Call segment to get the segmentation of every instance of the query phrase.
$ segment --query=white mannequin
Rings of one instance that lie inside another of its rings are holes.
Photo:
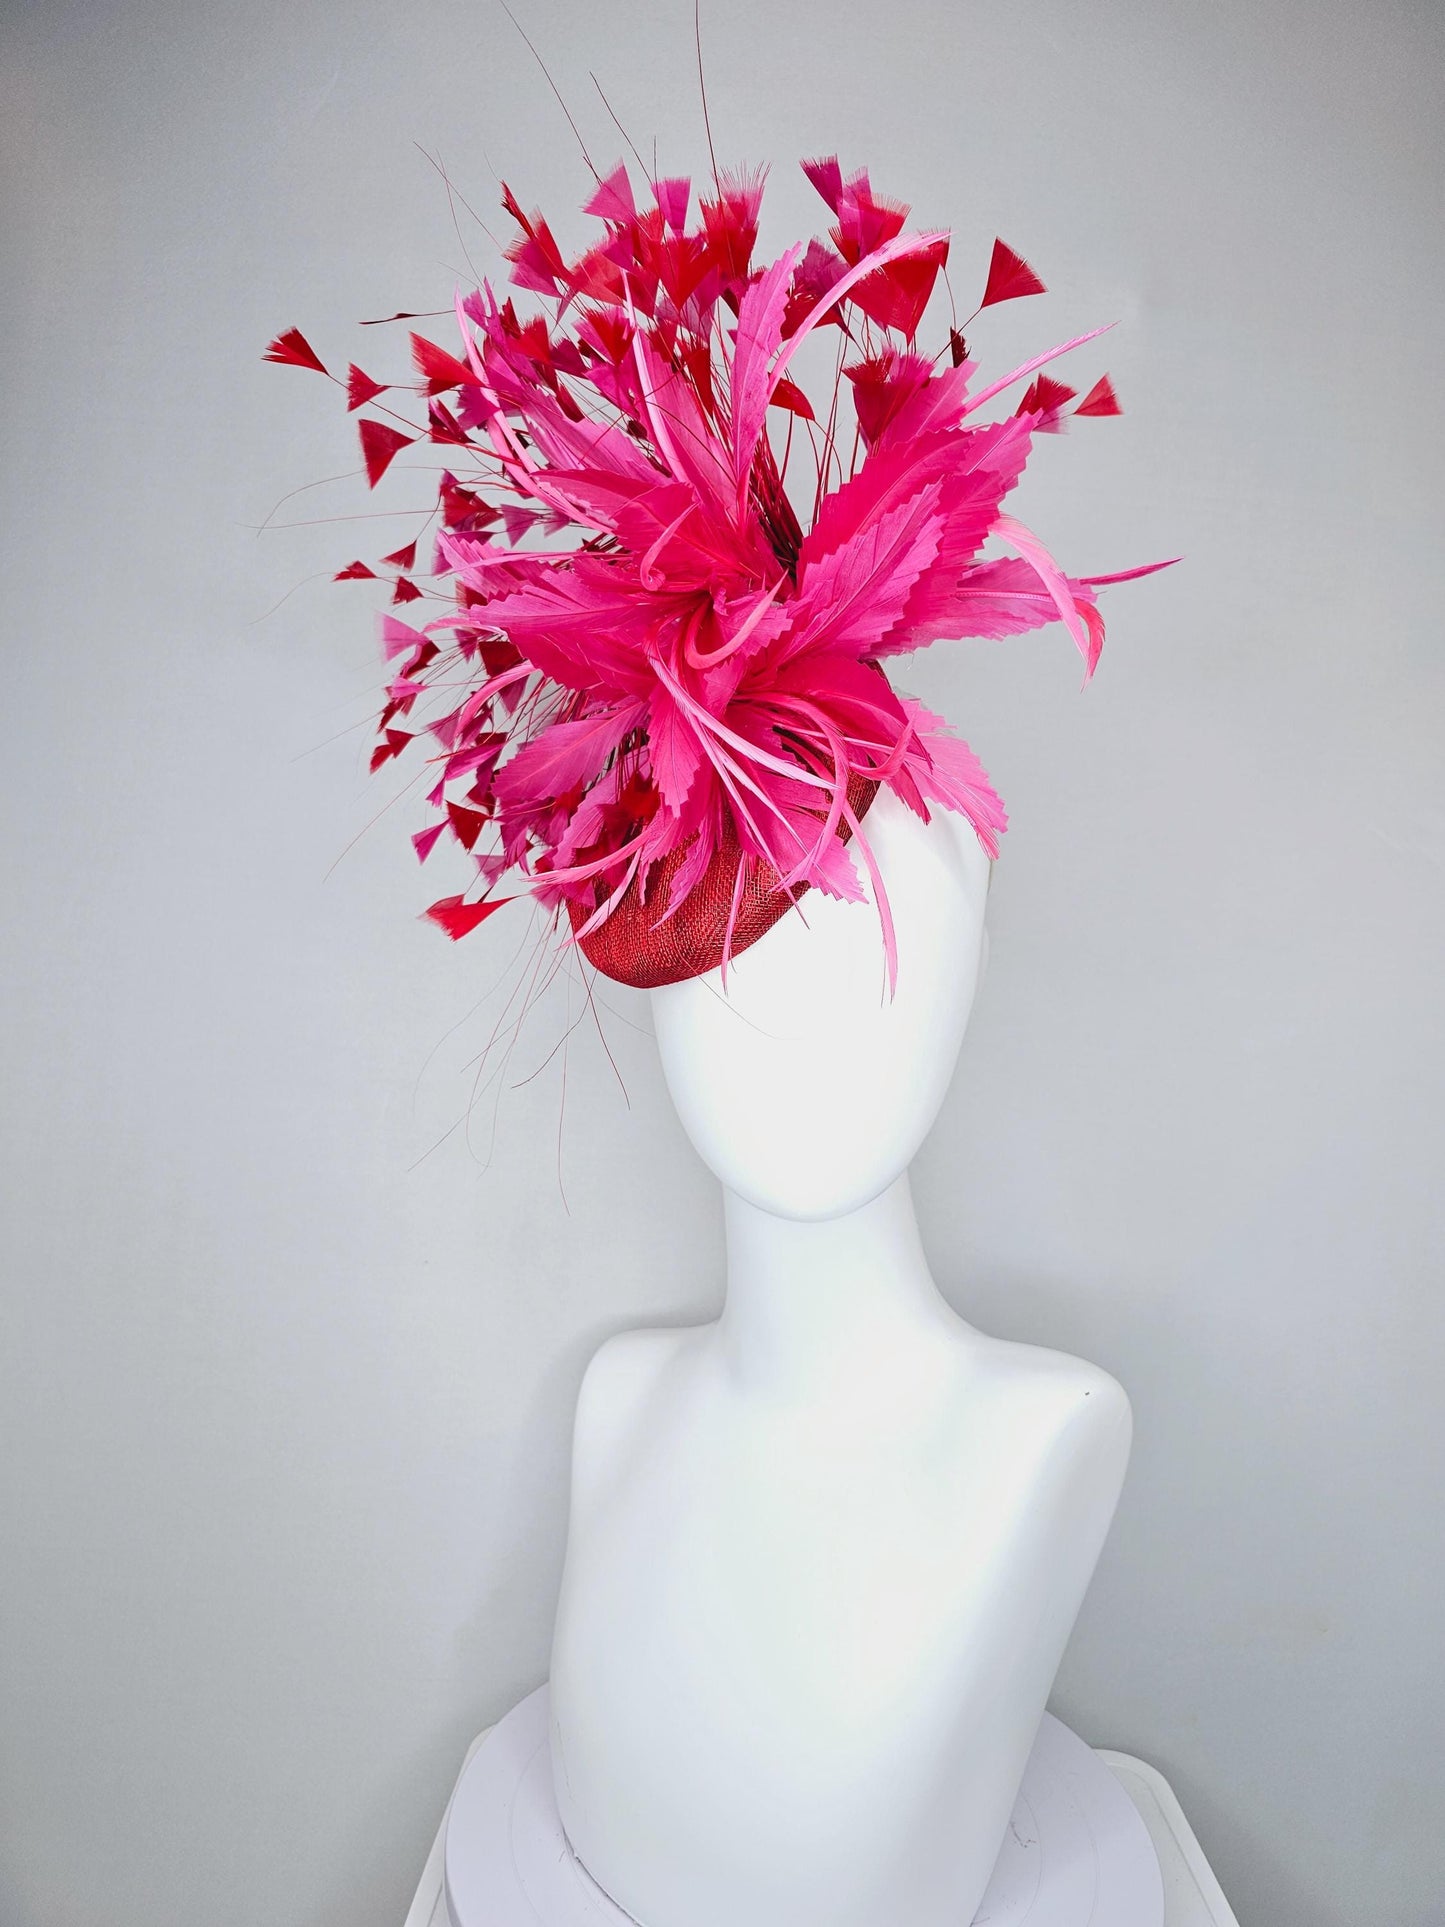
[[[990,1339],[961,1321],[936,1291],[920,1246],[905,1171],[938,1111],[952,1074],[979,974],[988,865],[968,824],[942,812],[926,827],[884,792],[864,822],[892,905],[898,948],[897,997],[885,996],[877,912],[812,894],[729,970],[653,993],[655,1026],[669,1088],[691,1139],[725,1186],[729,1284],[722,1318],[701,1328],[626,1332],[603,1346],[587,1370],[577,1410],[570,1531],[551,1673],[553,1778],[566,1835],[595,1881],[643,1927],[966,1927],[987,1884],[1049,1689],[1115,1508],[1131,1440],[1128,1399],[1106,1373],[1060,1354]]]

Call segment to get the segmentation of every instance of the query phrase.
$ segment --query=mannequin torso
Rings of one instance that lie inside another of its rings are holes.
[[[858,905],[822,904],[794,976],[778,930],[740,961],[730,998],[687,984],[653,1001],[665,1064],[684,1122],[727,1186],[728,1294],[722,1318],[698,1329],[625,1333],[603,1347],[587,1371],[576,1418],[571,1526],[552,1668],[553,1770],[560,1815],[578,1857],[617,1903],[647,1927],[964,1927],[987,1883],[1049,1688],[1115,1507],[1130,1444],[1128,1400],[1109,1376],[1063,1355],[989,1339],[958,1319],[936,1291],[919,1244],[905,1168],[945,1089],[974,990],[986,878],[950,825],[903,822],[880,802],[868,818],[899,926],[900,998],[857,1004],[841,1069],[828,993],[855,998],[863,978],[835,948],[819,973],[816,944],[862,941]],[[873,1121],[862,1147],[833,1131],[826,1080],[844,1076]],[[750,1077],[775,1076],[747,1132],[728,1104]],[[931,985],[923,957],[946,960]]]
[[[646,1927],[943,1927],[962,1927],[988,1880],[1043,1704],[1110,1520],[1128,1455],[1129,1412],[1122,1390],[1103,1372],[1060,1354],[994,1341],[971,1329],[917,1275],[870,1306],[841,1350],[799,1372],[779,1364],[776,1329],[742,1330],[736,1291],[722,1322],[695,1330],[625,1333],[598,1352],[579,1400],[568,1577],[552,1671],[558,1801],[573,1846],[596,1879]],[[875,1233],[905,1230],[906,1179],[870,1208]],[[748,1354],[761,1335],[767,1360]]]

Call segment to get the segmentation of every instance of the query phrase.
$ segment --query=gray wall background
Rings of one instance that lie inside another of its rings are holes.
[[[351,330],[356,317],[445,305],[466,262],[426,147],[490,222],[502,174],[575,240],[586,175],[552,99],[502,15],[485,5],[57,3],[8,7],[0,34],[4,357],[3,1317],[0,1351],[0,1920],[14,1927],[387,1927],[400,1921],[465,1742],[543,1675],[562,1545],[569,1408],[589,1350],[621,1324],[706,1315],[720,1286],[718,1199],[666,1107],[640,999],[606,998],[626,1102],[588,1025],[541,1073],[460,1127],[518,927],[450,947],[413,918],[431,896],[405,839],[421,818],[363,772],[377,672],[367,591],[328,588],[325,572],[405,538],[407,519],[255,530],[286,490],[356,465],[335,391],[258,359],[270,333],[299,322],[331,361],[400,372],[405,343]],[[1054,1700],[1087,1738],[1139,1752],[1171,1777],[1246,1927],[1422,1926],[1444,1920],[1441,1569],[1442,650],[1440,13],[1430,4],[1114,4],[709,0],[704,24],[719,152],[777,162],[765,246],[823,224],[793,157],[835,148],[954,231],[959,295],[979,284],[995,232],[1025,251],[1059,293],[984,317],[975,339],[995,370],[1101,319],[1124,325],[1080,372],[1112,369],[1129,413],[1042,448],[1019,502],[1070,567],[1110,568],[1184,549],[1185,567],[1114,596],[1103,672],[1085,696],[1064,635],[936,649],[910,675],[980,748],[1014,814],[992,898],[993,964],[952,1097],[916,1173],[926,1241],[953,1302],[986,1328],[1094,1357],[1131,1388],[1139,1434],[1128,1492]],[[524,10],[601,162],[621,151],[586,75],[595,68],[634,138],[696,174],[705,165],[685,5],[542,3]],[[539,1070],[568,1017],[561,989],[534,1014],[505,1081]],[[275,523],[370,510],[355,478],[290,498]],[[402,474],[380,507],[426,499]]]

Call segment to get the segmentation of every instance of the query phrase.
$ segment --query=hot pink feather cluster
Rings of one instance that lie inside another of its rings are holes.
[[[687,179],[657,179],[640,200],[622,166],[598,183],[584,210],[601,224],[595,243],[569,261],[543,218],[503,195],[519,235],[509,251],[512,282],[541,301],[527,316],[487,285],[458,299],[456,350],[412,335],[425,427],[381,399],[395,391],[352,365],[346,381],[372,486],[410,442],[446,448],[434,511],[431,586],[418,587],[415,542],[343,578],[394,571],[393,602],[424,605],[382,622],[391,673],[373,767],[426,739],[436,820],[413,838],[423,860],[443,833],[455,836],[476,862],[477,885],[428,913],[458,936],[501,906],[506,878],[567,915],[582,947],[626,903],[656,907],[643,926],[678,918],[724,857],[733,898],[720,945],[725,964],[746,890],[762,883],[784,909],[807,887],[855,900],[871,874],[892,973],[892,932],[857,800],[885,784],[914,811],[962,811],[992,855],[1007,819],[979,760],[939,717],[891,686],[882,664],[939,638],[1006,637],[1062,620],[1092,673],[1104,637],[1096,590],[1130,574],[1069,578],[1005,507],[1037,433],[1057,431],[1076,392],[1038,371],[1084,335],[983,386],[956,325],[933,356],[917,340],[949,248],[946,233],[908,231],[908,210],[829,158],[803,164],[833,218],[828,235],[755,266],[763,177],[724,174],[695,200]],[[981,307],[1043,290],[1027,263],[996,242]],[[831,329],[826,390],[809,399],[798,353],[823,328]],[[328,370],[294,329],[271,343],[270,358]],[[1107,376],[1071,412],[1119,412]],[[985,406],[1033,375],[1014,413],[981,421]]]

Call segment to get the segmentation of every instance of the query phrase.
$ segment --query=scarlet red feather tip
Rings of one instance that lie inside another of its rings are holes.
[[[996,238],[984,295],[979,305],[981,310],[1005,301],[1047,292],[1045,285],[1027,261],[1001,240]]]
[[[507,898],[485,900],[468,905],[461,895],[441,899],[432,905],[423,913],[424,919],[435,922],[454,942],[468,934],[494,913],[513,899]]]
[[[410,338],[413,360],[418,372],[426,379],[428,394],[437,394],[453,388],[475,382],[475,376],[470,368],[449,352],[425,337],[412,333]]]
[[[1077,391],[1068,385],[1050,376],[1041,374],[1037,376],[1023,397],[1016,412],[1020,414],[1044,414],[1061,408],[1074,397]]]
[[[326,375],[329,371],[298,328],[291,328],[277,335],[267,346],[263,358],[267,362],[305,367]]]
[[[357,425],[369,484],[375,487],[401,448],[409,445],[415,439],[386,424],[371,418],[362,418]]]
[[[377,382],[353,362],[349,365],[347,381],[348,411],[356,410],[386,390],[388,385]]]
[[[485,814],[448,801],[446,807],[450,825],[458,840],[468,852],[473,850],[488,820]]]
[[[1084,399],[1073,412],[1077,415],[1095,417],[1122,415],[1122,409],[1109,376],[1105,373],[1094,385]]]

